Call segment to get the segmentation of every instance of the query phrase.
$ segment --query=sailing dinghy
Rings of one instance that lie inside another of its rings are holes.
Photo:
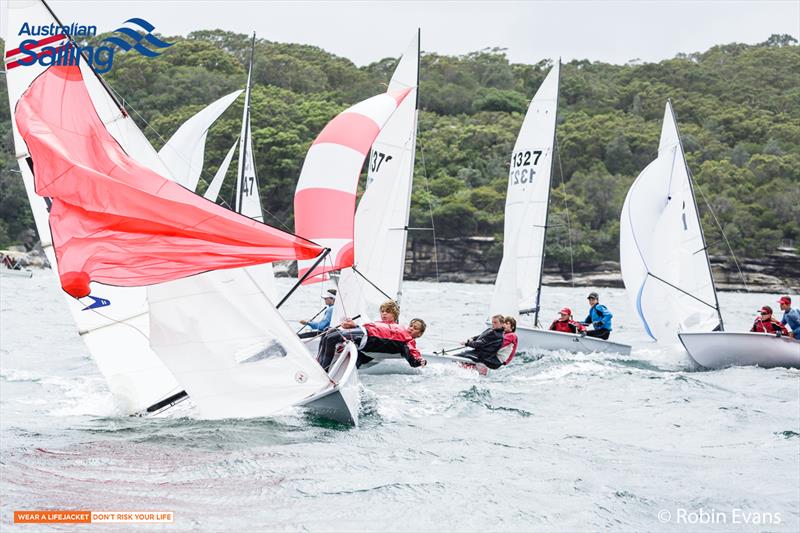
[[[648,335],[660,344],[673,344],[679,339],[693,360],[704,367],[713,369],[732,365],[787,366],[800,367],[800,341],[763,334],[725,332],[692,183],[671,102],[666,103],[657,158],[642,171],[631,186],[622,209],[620,225],[620,263],[627,294]]]
[[[549,72],[531,102],[521,128],[512,154],[505,210],[503,256],[494,286],[494,290],[490,306],[490,315],[518,316],[526,309],[534,313],[534,324],[538,325],[548,208],[553,167],[560,68],[560,61]],[[519,341],[518,351],[536,352],[544,350],[562,350],[581,353],[608,352],[626,355],[630,353],[630,346],[597,338],[542,329],[519,324],[516,331]]]
[[[163,333],[175,327],[175,313],[164,313],[170,294],[188,302],[199,288],[208,299],[220,298],[231,276],[243,275],[237,269],[278,260],[311,259],[323,250],[313,243],[231,212],[200,197],[176,183],[134,123],[85,60],[69,65],[20,65],[18,43],[10,41],[5,60],[16,152],[43,245],[58,275],[82,334],[121,407],[128,412],[160,402],[179,386],[154,351],[173,369],[179,369],[174,356],[189,342],[199,351],[196,339],[175,336],[165,339]],[[225,387],[237,379],[215,371],[217,405],[199,404],[202,413],[212,417],[268,416],[288,405],[306,405],[339,420],[357,422],[357,397],[351,391],[358,385],[352,346],[348,345],[333,372],[326,375],[308,352],[296,350],[286,324],[276,319],[262,325],[257,334],[251,330],[247,345],[225,356],[247,370],[249,389],[236,393]],[[44,2],[9,2],[9,24],[33,23],[61,25]],[[239,399],[259,392],[270,397],[269,386],[276,386],[278,399],[246,408]],[[74,46],[66,35],[38,43],[37,51],[42,54],[55,53],[54,48]],[[160,305],[156,316],[149,312],[144,287],[149,285]],[[196,301],[193,310],[214,322],[222,319]],[[190,392],[197,387],[184,372],[180,384]],[[222,361],[214,364],[234,374]],[[210,270],[227,269],[226,277]],[[253,290],[269,303],[258,286]],[[226,395],[235,396],[234,400],[223,401]]]

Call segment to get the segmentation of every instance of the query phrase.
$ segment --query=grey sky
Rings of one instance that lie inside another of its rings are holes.
[[[680,52],[703,51],[715,44],[734,42],[755,43],[764,41],[772,33],[787,33],[800,39],[800,0],[770,1],[494,1],[238,1],[185,0],[93,1],[53,0],[50,4],[64,23],[96,24],[100,32],[114,30],[130,17],[141,17],[152,23],[161,34],[184,34],[194,30],[219,28],[242,33],[257,32],[259,36],[271,40],[315,45],[362,65],[387,57],[400,55],[418,27],[422,29],[422,50],[450,54],[461,54],[494,46],[505,48],[512,62],[534,63],[545,58],[579,59],[623,63],[635,58],[650,62],[673,57]]]

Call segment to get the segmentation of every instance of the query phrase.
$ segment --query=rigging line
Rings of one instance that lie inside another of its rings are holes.
[[[353,271],[366,281],[374,288],[377,290],[384,296],[388,299],[394,301],[394,298],[393,298],[387,294],[374,283],[365,276],[353,265],[351,267]]]
[[[575,286],[574,258],[571,227],[571,220],[569,208],[567,200],[567,193],[560,153],[560,148],[556,134],[555,139],[555,144],[560,177],[562,188],[564,195],[564,203],[567,223],[568,245],[570,256],[571,282],[573,288]]]
[[[437,284],[440,283],[438,263],[438,254],[436,242],[435,226],[434,221],[431,196],[428,184],[428,179],[424,154],[424,145],[419,141],[420,154],[423,170],[423,175],[425,182],[425,187],[426,195],[428,199],[429,213],[431,221],[431,227],[433,242],[433,246],[434,264]]]
[[[733,260],[744,286],[746,291],[750,292],[749,288],[746,281],[734,251],[723,229],[700,184],[694,179],[692,173],[689,171],[689,179],[691,179],[696,186],[697,190],[699,190],[703,199],[717,226],[731,254]],[[701,221],[697,222],[702,226]],[[710,246],[709,244],[706,248]]]
[[[717,307],[708,303],[675,285],[655,275],[648,271],[647,275],[657,280],[682,293],[707,306],[716,311]]]

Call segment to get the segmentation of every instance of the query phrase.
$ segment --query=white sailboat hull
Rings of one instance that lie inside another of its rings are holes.
[[[356,366],[358,355],[357,350],[354,344],[348,343],[346,349],[332,367],[329,373],[329,377],[335,383],[331,387],[298,404],[305,407],[317,415],[326,418],[345,424],[358,425],[358,419],[360,403],[360,383]]]
[[[530,328],[518,325],[516,332],[519,340],[518,351],[535,352],[544,350],[548,351],[563,350],[575,353],[616,353],[629,356],[631,349],[629,345],[613,342],[591,337],[554,331]]]
[[[712,369],[716,369],[732,366],[743,366],[755,365],[766,368],[779,367],[787,367],[800,368],[800,340],[795,340],[784,336],[780,337],[761,333],[737,332],[709,332],[705,333],[679,333],[679,338],[691,358],[701,366]]]

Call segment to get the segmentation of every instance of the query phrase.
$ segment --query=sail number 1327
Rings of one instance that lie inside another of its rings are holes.
[[[536,166],[543,152],[539,150],[532,151],[531,150],[518,152],[512,155],[512,166],[510,176],[513,181],[512,185],[532,183],[535,172],[532,168],[518,168],[521,167],[529,167]]]

